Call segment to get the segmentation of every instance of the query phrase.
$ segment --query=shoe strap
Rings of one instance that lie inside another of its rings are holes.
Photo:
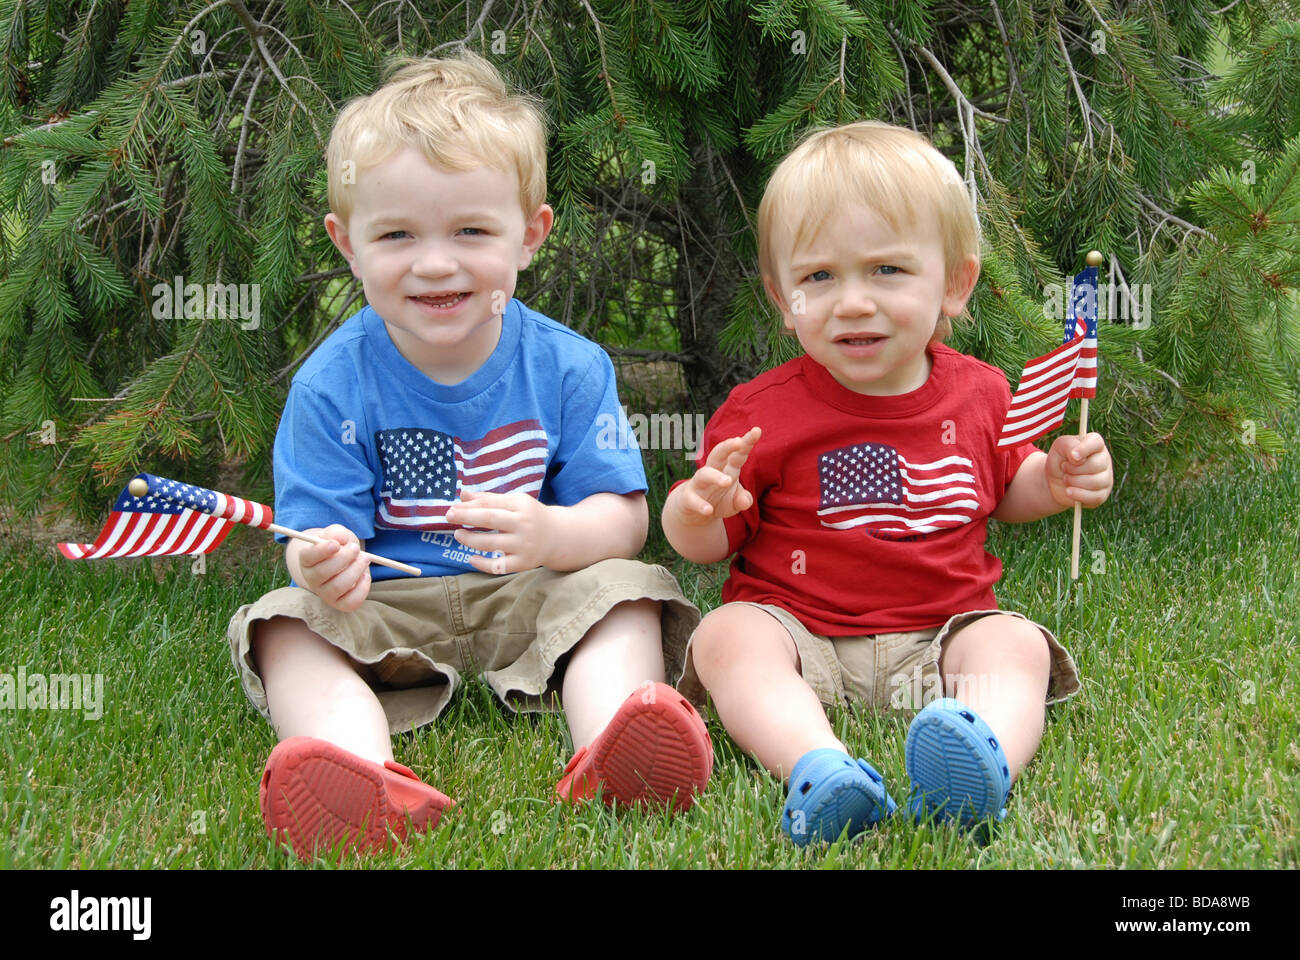
[[[385,762],[384,766],[388,769],[418,782],[421,782],[416,774],[409,768],[394,761],[390,760]]]
[[[570,773],[576,768],[588,751],[588,747],[584,746],[577,751],[563,769],[564,774]]]

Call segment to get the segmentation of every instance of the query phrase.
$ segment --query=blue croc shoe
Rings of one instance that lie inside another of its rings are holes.
[[[800,758],[791,773],[789,790],[782,816],[782,829],[798,847],[817,841],[835,841],[848,826],[847,837],[857,835],[896,811],[897,806],[886,790],[882,776],[864,759],[854,760],[845,753],[830,747],[810,751]]]
[[[944,698],[931,703],[916,715],[908,731],[905,752],[907,772],[912,785],[908,808],[917,823],[928,819],[955,820],[968,827],[992,820],[1002,820],[1006,813],[1004,805],[1009,794],[1011,783],[1006,757],[992,730],[974,711],[956,699]]]

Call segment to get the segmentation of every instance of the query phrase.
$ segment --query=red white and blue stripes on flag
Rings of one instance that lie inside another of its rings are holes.
[[[1085,323],[1084,339],[1080,350],[1075,379],[1070,394],[1070,398],[1092,398],[1096,396],[1097,375],[1098,319],[1098,267],[1088,266],[1074,278],[1070,310],[1065,322],[1064,342],[1069,343],[1076,334],[1077,323]]]
[[[1090,398],[1096,396],[1097,352],[1097,267],[1087,267],[1074,278],[1069,315],[1065,322],[1065,342],[1050,353],[1027,362],[1007,412],[998,446],[1010,446],[1033,441],[1059,427],[1064,421],[1068,401],[1072,398]]]
[[[145,481],[149,491],[142,497],[135,497],[127,487],[118,497],[109,518],[94,543],[58,543],[58,549],[66,558],[83,559],[186,555],[210,552],[221,545],[234,522],[267,529],[273,521],[272,509],[262,504],[176,481],[143,473],[134,478]]]

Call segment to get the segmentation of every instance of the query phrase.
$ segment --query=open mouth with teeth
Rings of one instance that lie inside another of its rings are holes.
[[[856,346],[868,346],[875,343],[885,338],[878,335],[848,335],[835,338],[835,342],[842,344]]]
[[[411,297],[410,299],[430,307],[442,309],[455,307],[468,297],[470,293],[463,292],[459,293],[451,293],[434,296]]]

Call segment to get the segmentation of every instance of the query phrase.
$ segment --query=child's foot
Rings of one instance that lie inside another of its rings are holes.
[[[908,807],[917,823],[931,817],[941,820],[955,820],[966,826],[972,826],[990,819],[1001,820],[1005,815],[1005,804],[1011,785],[1006,757],[993,732],[981,718],[958,700],[946,698],[928,704],[911,722],[906,741],[906,768],[913,785]]]
[[[382,767],[326,741],[307,737],[293,737],[280,742],[270,754],[260,785],[260,806],[268,834],[282,843],[286,838],[301,860],[311,861],[316,847],[329,851],[341,843],[344,848],[367,852],[391,846],[389,830],[396,839],[406,839],[408,823],[418,833],[437,826],[442,812],[454,803],[447,796],[420,781],[411,770],[390,760]]]
[[[668,806],[678,812],[688,809],[706,786],[713,764],[713,749],[705,724],[690,703],[670,686],[662,683],[646,684],[634,691],[591,745],[578,750],[566,766],[564,775],[555,787],[558,798],[572,802],[593,798],[599,790],[606,804]]]
[[[831,748],[811,750],[798,760],[790,775],[789,790],[782,817],[782,829],[798,847],[817,841],[835,841],[846,827],[848,838],[857,835],[893,813],[897,806],[886,790],[882,776],[864,759],[853,760],[847,753]]]

